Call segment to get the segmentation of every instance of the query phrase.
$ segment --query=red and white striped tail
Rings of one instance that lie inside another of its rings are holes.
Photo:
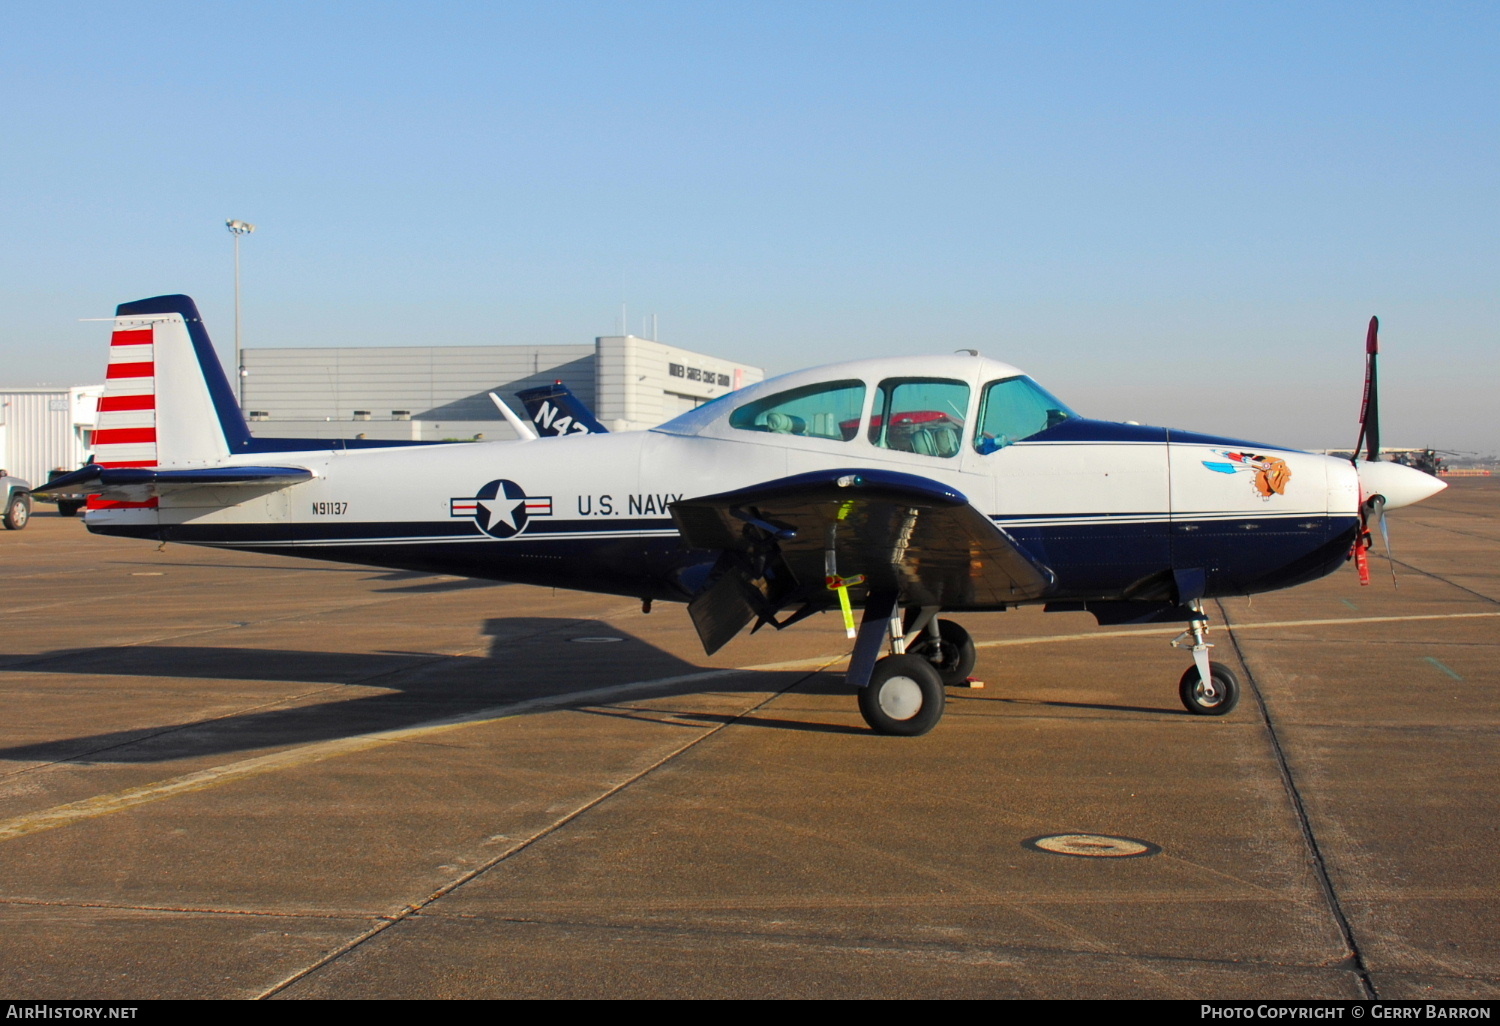
[[[182,313],[119,314],[111,339],[105,390],[99,405],[99,416],[93,439],[94,463],[107,468],[148,467],[205,467],[219,464],[230,454],[225,432],[215,408],[202,360],[197,352]],[[156,509],[157,499],[138,502],[103,501],[96,497],[89,500],[90,510]],[[222,377],[216,361],[212,370]]]
[[[158,465],[154,338],[154,324],[123,326],[118,322],[111,339],[105,390],[98,407],[99,415],[93,439],[94,462],[103,467],[152,467]],[[88,500],[88,509],[156,508],[157,499],[133,503],[107,501],[94,496]]]
[[[99,404],[99,416],[94,438],[95,462],[105,467],[137,467],[158,465],[153,325],[143,327],[117,328],[112,334],[105,390]]]

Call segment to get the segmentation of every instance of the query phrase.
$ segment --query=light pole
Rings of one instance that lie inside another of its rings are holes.
[[[234,237],[234,286],[235,308],[235,396],[237,404],[243,409],[243,383],[244,371],[242,359],[241,340],[240,264],[240,249],[239,245],[241,236],[254,233],[255,225],[239,220],[231,219],[225,222],[227,228]]]

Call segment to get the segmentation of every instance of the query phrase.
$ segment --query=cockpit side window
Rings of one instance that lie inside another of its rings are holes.
[[[857,434],[865,396],[865,384],[858,380],[844,380],[810,385],[774,394],[739,407],[731,414],[729,422],[732,427],[744,430],[848,441]]]
[[[980,453],[987,454],[1038,434],[1078,415],[1028,377],[1020,376],[988,383],[982,395],[978,426],[974,438],[974,447]]]
[[[970,392],[967,383],[945,379],[901,378],[884,380],[879,387],[869,430],[869,441],[878,447],[942,458],[951,458],[959,454]]]

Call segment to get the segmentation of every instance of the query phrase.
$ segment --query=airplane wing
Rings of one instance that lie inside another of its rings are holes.
[[[713,653],[753,619],[780,627],[837,603],[829,579],[864,579],[850,586],[850,598],[857,604],[873,593],[896,595],[901,606],[997,606],[1042,596],[1052,584],[1055,576],[955,490],[932,479],[896,472],[864,469],[820,471],[776,480],[725,493],[682,500],[670,506],[675,523],[689,547],[717,551],[720,556],[688,607],[706,651]],[[786,621],[775,621],[777,611],[800,604],[801,608]]]
[[[310,479],[315,475],[307,469],[290,467],[227,466],[214,468],[168,469],[149,467],[105,467],[92,463],[80,470],[58,477],[32,493],[46,498],[98,496],[110,501],[139,501],[174,490],[211,485],[217,487],[254,487],[262,489],[275,489]]]

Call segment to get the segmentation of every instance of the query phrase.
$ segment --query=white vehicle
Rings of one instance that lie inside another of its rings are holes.
[[[0,524],[7,530],[19,530],[24,528],[30,520],[32,505],[29,481],[10,475],[4,470],[0,468]]]
[[[119,306],[91,466],[48,484],[49,495],[90,496],[85,522],[92,532],[568,588],[685,603],[708,653],[749,625],[784,628],[813,613],[842,608],[854,645],[847,677],[868,723],[882,733],[917,735],[939,722],[948,686],[964,686],[974,660],[973,641],[947,614],[1031,604],[1093,613],[1102,624],[1182,621],[1193,642],[1193,662],[1178,685],[1182,701],[1192,712],[1219,716],[1233,709],[1240,688],[1231,670],[1210,663],[1203,600],[1285,588],[1324,576],[1367,547],[1372,517],[1434,494],[1443,482],[1398,464],[1350,460],[1163,428],[1101,422],[1078,415],[1012,365],[966,355],[863,360],[788,374],[727,395],[650,431],[466,444],[254,439],[241,416],[192,300],[167,295]]]

